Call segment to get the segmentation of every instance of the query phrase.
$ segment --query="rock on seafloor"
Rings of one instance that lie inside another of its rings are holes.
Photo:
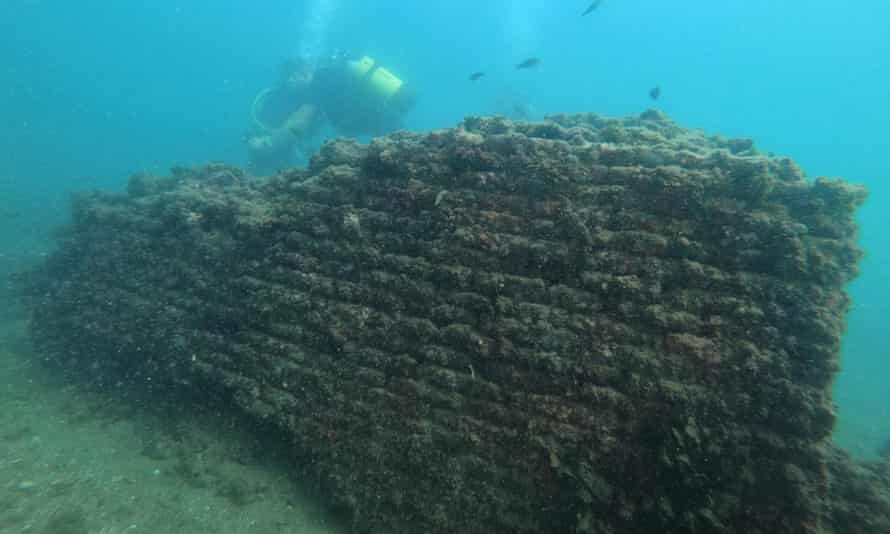
[[[58,249],[32,277],[34,338],[48,362],[66,369],[84,369],[95,384],[152,384],[152,391],[208,390],[216,401],[280,429],[333,508],[351,517],[356,532],[578,533],[889,533],[886,465],[859,466],[829,445],[834,422],[831,393],[849,299],[844,290],[858,268],[855,211],[865,198],[864,189],[833,179],[806,179],[792,160],[760,154],[750,140],[715,137],[680,127],[653,110],[636,117],[614,119],[591,115],[554,116],[537,123],[471,117],[455,128],[425,133],[396,133],[365,145],[345,139],[326,143],[307,167],[260,179],[223,164],[175,171],[169,176],[134,175],[125,194],[94,193],[78,196]]]

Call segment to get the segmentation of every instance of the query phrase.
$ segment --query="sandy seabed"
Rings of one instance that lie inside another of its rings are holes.
[[[77,534],[82,533],[281,533],[332,534],[340,531],[294,481],[280,474],[292,471],[281,466],[288,460],[263,447],[256,437],[246,437],[236,422],[202,414],[175,416],[141,410],[137,402],[122,399],[123,391],[110,395],[85,391],[50,375],[33,360],[24,317],[8,310],[0,316],[0,533],[28,532]]]

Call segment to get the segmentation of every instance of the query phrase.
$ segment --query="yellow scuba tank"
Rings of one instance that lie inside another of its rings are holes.
[[[389,99],[399,92],[404,82],[387,69],[376,64],[375,60],[368,56],[364,56],[356,60],[349,61],[347,65],[349,71],[356,79],[363,80],[372,91],[380,97],[384,99]]]

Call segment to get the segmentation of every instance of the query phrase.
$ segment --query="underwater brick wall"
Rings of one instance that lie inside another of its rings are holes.
[[[33,321],[34,336],[48,360],[110,385],[123,381],[215,393],[231,399],[234,407],[282,429],[333,507],[349,515],[358,532],[659,532],[832,533],[831,466],[843,461],[826,445],[835,419],[830,396],[848,300],[843,286],[857,274],[855,209],[865,200],[865,190],[834,179],[805,180],[792,160],[759,154],[749,140],[704,136],[651,111],[639,117],[608,119],[592,115],[557,116],[542,124],[472,117],[456,128],[422,134],[398,133],[362,145],[343,139],[326,144],[308,167],[259,181],[225,165],[175,170],[171,177],[133,176],[127,195],[93,194],[76,199],[73,222],[47,266]]]

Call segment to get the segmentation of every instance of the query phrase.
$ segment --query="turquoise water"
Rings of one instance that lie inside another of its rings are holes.
[[[69,192],[90,189],[120,190],[132,172],[166,172],[171,166],[220,161],[241,165],[248,163],[244,141],[250,104],[257,92],[274,82],[279,62],[295,54],[326,54],[337,48],[376,57],[413,87],[419,97],[404,126],[419,130],[453,126],[465,116],[522,109],[535,119],[550,113],[591,111],[607,115],[634,114],[654,105],[682,124],[730,136],[752,137],[760,148],[794,157],[811,176],[836,176],[869,186],[871,198],[861,212],[862,245],[867,251],[860,278],[849,287],[855,304],[850,316],[836,391],[840,417],[838,440],[854,453],[867,457],[890,432],[890,332],[883,319],[890,311],[890,241],[885,230],[890,199],[887,156],[890,152],[890,40],[885,37],[890,5],[886,0],[860,0],[854,4],[823,0],[676,0],[605,0],[594,13],[580,17],[588,1],[510,0],[419,2],[407,0],[205,1],[2,0],[0,20],[0,273],[38,257],[49,248],[51,229],[65,219]],[[517,70],[513,66],[531,56],[542,59],[537,69]],[[653,104],[647,93],[657,84],[661,97]],[[468,75],[483,70],[487,76],[471,83]]]

